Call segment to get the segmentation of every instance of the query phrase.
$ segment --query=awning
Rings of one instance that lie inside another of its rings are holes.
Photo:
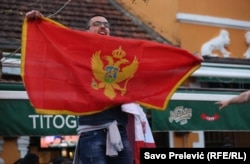
[[[3,58],[1,59],[2,65],[2,70],[3,74],[14,75],[20,75],[20,67],[21,59],[20,61],[21,54],[19,53],[9,53],[3,52]]]
[[[236,82],[241,82],[245,83],[246,82],[250,83],[250,60],[227,58],[229,59],[210,57],[206,57],[204,62],[202,62],[201,67],[190,76],[198,78],[199,81],[224,82],[229,83]],[[21,54],[19,53],[13,53],[3,52],[3,59],[1,60],[3,65],[3,74],[16,75],[20,75],[20,58]]]
[[[193,77],[198,77],[196,78],[200,81],[211,82],[215,82],[234,83],[249,83],[250,81],[250,64],[246,65],[247,64],[231,64],[211,63],[204,63],[206,62],[202,63],[201,67],[192,74]]]

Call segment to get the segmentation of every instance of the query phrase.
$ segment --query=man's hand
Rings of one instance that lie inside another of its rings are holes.
[[[44,16],[40,13],[41,12],[37,10],[33,10],[28,12],[27,12],[25,16],[27,16],[25,17],[29,19],[30,20],[39,19]]]
[[[197,52],[196,52],[193,54],[203,62],[204,60],[203,56],[199,53]]]
[[[221,110],[230,104],[229,103],[228,101],[217,101],[219,102],[215,102],[215,104],[219,105],[219,109]]]

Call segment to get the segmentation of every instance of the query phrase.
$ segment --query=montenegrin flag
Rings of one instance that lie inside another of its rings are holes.
[[[84,31],[76,30],[66,27],[59,23],[47,18],[30,21],[24,19],[22,30],[22,46],[21,69],[21,76],[30,101],[38,114],[61,114],[84,115],[100,112],[113,105],[126,103],[135,102],[141,105],[159,110],[165,110],[172,95],[187,77],[200,67],[201,59],[190,53],[185,50],[172,46],[151,41],[132,39],[126,39],[118,37],[100,35]]]

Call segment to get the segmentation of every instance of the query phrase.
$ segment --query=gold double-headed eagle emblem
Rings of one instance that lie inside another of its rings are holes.
[[[91,62],[91,66],[93,74],[93,76],[91,84],[92,88],[97,89],[104,89],[104,95],[110,98],[110,99],[114,99],[117,94],[118,90],[122,96],[126,93],[127,89],[126,89],[128,81],[133,77],[138,68],[138,61],[136,55],[131,63],[125,58],[126,54],[126,52],[122,50],[121,45],[119,48],[112,51],[112,55],[105,55],[103,59],[107,60],[107,64],[105,66],[101,57],[101,51],[99,51],[95,52],[92,56]],[[118,83],[123,83],[123,88],[120,84]]]

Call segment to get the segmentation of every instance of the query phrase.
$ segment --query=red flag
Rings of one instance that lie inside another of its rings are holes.
[[[47,18],[34,21],[30,21],[24,20],[22,32],[22,46],[21,69],[21,75],[29,98],[37,113],[44,114],[66,114],[81,115],[99,112],[112,105],[131,102],[135,102],[148,107],[161,110],[165,109],[171,96],[175,91],[188,76],[200,67],[201,60],[185,50],[171,46],[150,41],[99,35],[93,33],[71,29],[51,20]]]

